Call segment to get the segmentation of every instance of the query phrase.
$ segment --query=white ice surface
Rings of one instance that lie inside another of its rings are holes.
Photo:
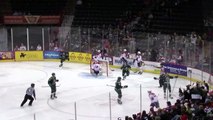
[[[124,81],[122,81],[122,85],[128,85],[128,88],[122,90],[123,95],[122,99],[123,103],[122,105],[117,104],[117,95],[114,90],[114,88],[106,85],[114,85],[118,76],[121,76],[121,70],[117,69],[115,71],[111,71],[111,77],[101,76],[96,78],[89,73],[89,65],[73,63],[64,63],[64,67],[58,68],[59,62],[2,62],[0,65],[0,120],[71,120],[75,120],[75,112],[77,115],[77,120],[110,120],[109,93],[111,96],[111,106],[112,120],[117,120],[118,117],[124,118],[126,115],[130,116],[134,113],[140,112],[140,84],[142,87],[142,110],[149,110],[150,101],[148,97],[147,91],[151,90],[157,94],[159,98],[161,108],[166,107],[166,99],[163,98],[163,88],[158,88],[159,84],[157,80],[153,80],[153,77],[158,77],[158,75],[144,73],[140,75],[133,73]],[[29,101],[21,108],[19,107],[24,97],[26,89],[30,86],[31,83],[35,83],[35,87],[37,98],[31,107],[27,106]],[[54,100],[50,100],[50,89],[46,83],[52,72],[56,72],[56,76],[59,80],[57,90],[57,94],[58,98]],[[178,96],[178,88],[180,87],[185,88],[185,85],[190,83],[188,81],[178,78],[174,90],[173,95],[174,99],[169,99],[173,105]],[[171,86],[173,87],[176,79],[171,79]]]

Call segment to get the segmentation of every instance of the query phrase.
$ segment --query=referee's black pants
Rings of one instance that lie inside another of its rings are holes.
[[[34,100],[35,99],[31,96],[26,94],[23,101],[22,100],[21,107],[27,102],[28,98],[30,101],[28,105],[31,106]]]

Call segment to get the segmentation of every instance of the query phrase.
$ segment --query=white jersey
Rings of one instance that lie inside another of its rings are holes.
[[[95,60],[97,60],[97,61],[102,59],[102,55],[103,54],[99,53],[93,56],[94,61]]]
[[[158,97],[153,93],[149,93],[149,97],[152,104],[153,103],[158,102]]]
[[[126,59],[130,56],[129,55],[127,52],[123,52],[120,56],[120,59],[122,59],[122,58],[126,60],[128,60]]]
[[[100,71],[101,69],[101,68],[100,64],[98,64],[96,63],[92,65],[92,69],[95,71]]]
[[[20,46],[19,50],[22,51],[26,51],[26,46],[22,45],[23,46]]]
[[[142,59],[142,55],[136,55],[135,61],[138,63],[142,62],[143,60]]]

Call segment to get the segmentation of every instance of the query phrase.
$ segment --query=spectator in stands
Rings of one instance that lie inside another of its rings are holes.
[[[177,61],[177,64],[182,64],[183,62],[183,56],[180,54],[179,54],[176,61]]]
[[[156,50],[154,49],[152,49],[151,52],[151,56],[150,61],[157,61],[157,54],[158,54]]]
[[[30,50],[35,50],[33,45],[31,45],[30,48]]]
[[[147,114],[145,110],[142,112],[141,119],[142,120],[151,120],[151,117]]]
[[[197,39],[197,35],[193,32],[192,32],[190,37],[191,41],[192,46],[193,45],[196,45]]]
[[[55,45],[53,50],[56,51],[60,51],[60,48],[56,45]]]
[[[49,50],[54,50],[54,42],[52,41],[50,41],[49,46]]]
[[[176,61],[176,60],[175,56],[172,56],[172,57],[169,62],[169,63],[174,64],[178,63]]]
[[[82,0],[77,0],[76,4],[78,5],[82,5]]]
[[[19,51],[19,49],[20,49],[18,45],[16,45],[14,49],[14,51]]]
[[[22,43],[21,44],[21,45],[19,49],[21,51],[26,51],[27,50],[25,45]]]
[[[42,49],[41,45],[39,44],[38,43],[36,50],[41,51]]]

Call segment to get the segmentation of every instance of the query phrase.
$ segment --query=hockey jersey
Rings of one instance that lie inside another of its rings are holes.
[[[93,64],[92,69],[95,71],[100,71],[101,69],[101,68],[100,64]]]

